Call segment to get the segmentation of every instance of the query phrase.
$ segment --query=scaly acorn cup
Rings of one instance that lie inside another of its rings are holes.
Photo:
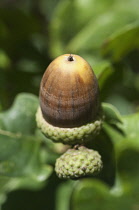
[[[45,136],[54,141],[72,145],[79,144],[84,144],[98,134],[101,128],[102,121],[100,115],[99,91],[98,84],[97,80],[92,69],[88,63],[81,57],[77,55],[66,54],[58,57],[50,63],[43,76],[40,87],[40,106],[38,109],[36,116],[37,124]]]
[[[101,157],[98,152],[91,149],[89,149],[83,146],[78,146],[80,147],[74,147],[73,149],[69,149],[61,156],[56,160],[55,169],[56,173],[60,179],[61,178],[68,179],[68,178],[75,179],[87,176],[91,176],[96,175],[100,172],[103,166],[102,162]]]

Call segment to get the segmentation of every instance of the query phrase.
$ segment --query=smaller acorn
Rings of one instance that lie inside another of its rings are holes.
[[[81,146],[77,147],[72,148],[74,149],[69,149],[60,157],[56,160],[55,168],[56,174],[57,174],[59,178],[68,179],[77,179],[82,177],[91,176],[97,175],[101,170],[103,166],[100,154],[98,152],[91,149],[89,149],[84,146]]]
[[[47,137],[56,142],[61,142],[65,144],[70,144],[72,145],[85,143],[94,137],[98,134],[101,128],[102,121],[100,115],[99,91],[98,84],[97,80],[93,71],[89,64],[81,57],[77,55],[66,54],[58,57],[50,63],[43,76],[40,87],[40,106],[37,113],[36,118],[38,126]]]

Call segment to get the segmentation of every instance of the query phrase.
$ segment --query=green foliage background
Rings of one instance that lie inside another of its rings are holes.
[[[139,205],[139,93],[139,5],[138,0],[128,0],[124,1],[118,0],[42,0],[39,1],[26,0],[1,0],[0,3],[0,209],[5,210],[45,210],[99,210],[103,209],[124,210],[139,210]],[[65,151],[67,147],[61,144],[54,144],[50,140],[45,138],[36,127],[35,114],[39,103],[38,98],[40,80],[45,69],[52,59],[64,53],[73,53],[78,54],[85,58],[91,65],[99,81],[101,102],[103,101],[102,107],[106,117],[100,134],[93,143],[88,146],[99,151],[102,156],[104,167],[99,176],[92,178],[86,178],[75,181],[64,181],[57,178],[54,171],[54,166],[56,158]]]

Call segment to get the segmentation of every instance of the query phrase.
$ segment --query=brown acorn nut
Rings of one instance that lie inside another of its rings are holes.
[[[77,55],[66,54],[56,58],[55,60],[50,63],[43,76],[40,87],[40,104],[43,116],[46,121],[50,124],[54,126],[65,128],[69,128],[78,127],[92,121],[96,118],[99,110],[99,98],[98,100],[99,94],[98,83],[96,78],[90,65],[81,57]]]
[[[43,76],[40,87],[40,106],[37,112],[36,117],[37,124],[40,129],[45,136],[52,140],[56,142],[61,142],[65,144],[73,145],[78,144],[84,144],[89,141],[93,139],[100,131],[102,123],[102,120],[100,115],[99,94],[97,79],[96,78],[91,67],[84,59],[77,55],[67,54],[60,56],[50,63]]]

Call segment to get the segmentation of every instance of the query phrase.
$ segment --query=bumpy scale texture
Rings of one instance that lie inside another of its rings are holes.
[[[54,141],[55,142],[62,142],[62,143],[71,145],[80,144],[86,143],[87,141],[91,140],[98,134],[100,130],[102,125],[102,121],[101,118],[99,118],[93,122],[79,127],[71,128],[62,128],[54,126],[45,121],[45,120],[42,115],[42,112],[39,106],[36,116],[37,126],[41,129],[42,133],[48,138]]]
[[[95,175],[101,171],[103,165],[101,159],[101,157],[98,152],[91,149],[89,149],[83,146],[81,146],[77,149],[70,149],[59,158],[56,161],[55,170],[59,178],[69,179],[68,178],[74,179],[86,176],[90,176]]]

